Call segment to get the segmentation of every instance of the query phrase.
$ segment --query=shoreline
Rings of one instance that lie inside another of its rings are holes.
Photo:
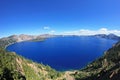
[[[7,47],[13,44],[18,43],[16,42],[12,42],[14,43],[9,43],[7,46],[6,44],[4,49],[6,50]]]
[[[85,67],[87,66],[84,66],[84,67],[76,69],[72,69],[64,70],[57,70],[58,71],[63,71],[61,72],[69,71],[80,70],[84,68]],[[95,60],[104,55],[104,52],[102,55],[97,58],[95,58]],[[37,42],[35,41],[27,40],[29,41],[27,42]],[[8,45],[8,46],[13,45],[11,44],[15,44],[13,43]],[[89,61],[91,62],[88,62],[89,65],[92,61]],[[118,42],[114,43],[113,45],[117,43]],[[112,47],[111,45],[110,49]],[[55,71],[56,69],[54,67]],[[22,42],[24,41],[19,41]],[[107,51],[106,49],[105,51]],[[30,60],[32,60],[31,58]],[[39,61],[38,63],[40,63]],[[16,43],[17,43],[17,42],[16,41]],[[93,61],[94,61],[94,60],[93,59]],[[87,65],[87,64],[86,63],[86,65]]]
[[[25,42],[25,41],[28,41],[28,42],[37,42],[37,41],[40,41],[40,42],[46,40],[47,38],[46,39],[40,39],[40,40],[34,41],[34,40],[23,40],[23,41],[19,41],[18,42],[16,41],[16,42],[11,42],[11,43],[9,43],[8,45],[5,45],[5,48],[4,49],[7,50],[7,47],[13,44],[15,44],[15,43]],[[83,69],[84,67],[83,68],[79,68],[79,69],[72,69],[72,70],[63,70],[63,71],[60,70],[57,70],[55,69],[56,71],[60,71],[60,72],[66,72],[66,71],[75,71],[75,70],[80,70]],[[111,47],[114,45],[119,42],[117,40],[116,43],[113,44]],[[32,60],[32,59],[29,59],[29,60]],[[12,51],[9,51],[12,52]],[[91,62],[89,63],[90,64]],[[106,50],[106,51],[108,51]],[[104,54],[102,56],[104,55]],[[101,57],[101,56],[100,56]],[[96,59],[95,59],[96,60]],[[94,61],[94,60],[93,61]],[[40,64],[40,63],[39,63]],[[86,67],[86,66],[85,67]],[[53,69],[54,69],[54,68]]]

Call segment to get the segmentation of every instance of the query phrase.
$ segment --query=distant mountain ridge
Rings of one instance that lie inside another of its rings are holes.
[[[109,35],[103,34],[97,34],[93,36],[103,38],[109,39],[120,40],[120,37],[114,34],[107,34]]]
[[[34,36],[32,35],[28,35],[23,34],[19,35],[14,35],[7,37],[1,38],[0,41],[0,47],[5,48],[7,45],[12,44],[16,42],[29,41],[41,41],[46,39],[47,38],[54,37],[54,35],[46,34]]]
[[[3,40],[13,39],[14,40],[17,42],[25,41],[30,40],[36,39],[40,39],[52,37],[55,35],[46,34],[38,35],[30,35],[22,34],[20,35],[12,35],[8,37],[0,38]]]
[[[76,35],[53,35],[49,34],[35,35],[30,35],[22,34],[20,35],[12,35],[8,37],[0,38],[0,40],[12,40],[18,42],[30,40],[38,40],[52,37],[59,36],[78,36]],[[91,35],[91,36],[99,37],[103,38],[112,39],[120,40],[120,37],[114,34],[107,34],[109,35],[103,34],[98,34],[94,35]],[[89,35],[89,36],[90,36],[90,35]]]

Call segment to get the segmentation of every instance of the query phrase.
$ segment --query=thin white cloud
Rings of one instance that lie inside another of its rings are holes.
[[[49,34],[55,34],[55,30],[52,30],[47,33]]]
[[[54,33],[55,33],[55,30],[52,30],[49,32]]]
[[[55,30],[54,30],[48,26],[44,26],[43,29],[47,31],[48,34],[54,34],[55,32]]]
[[[106,28],[102,28],[98,30],[94,30],[82,29],[74,31],[71,31],[63,32],[64,35],[89,35],[102,34],[108,34],[112,33],[116,35],[120,36],[120,30],[109,30]]]
[[[44,30],[49,30],[51,28],[48,26],[43,27]]]

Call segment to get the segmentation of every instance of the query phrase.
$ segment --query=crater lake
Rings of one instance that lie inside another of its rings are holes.
[[[20,55],[24,57],[32,60],[39,63],[44,63],[42,64],[48,65],[55,69],[60,71],[71,70],[80,69],[86,66],[87,64],[100,57],[104,54],[105,51],[112,47],[112,45],[116,43],[118,41],[114,40],[101,38],[94,37],[80,36],[67,36],[63,37],[55,37],[49,38],[43,41],[38,41],[34,42],[30,41],[26,41],[13,44],[7,47],[7,50],[15,52]]]

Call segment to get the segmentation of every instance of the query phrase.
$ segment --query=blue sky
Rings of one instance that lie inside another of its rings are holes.
[[[118,35],[120,35],[120,0],[0,0],[0,37],[8,36],[14,34],[31,34],[35,35],[47,33],[61,34],[64,33],[70,33],[70,34],[74,33],[76,34],[82,30],[83,31],[87,33],[89,30],[89,32],[92,31],[93,32],[103,30],[108,31],[105,33],[114,32]]]

